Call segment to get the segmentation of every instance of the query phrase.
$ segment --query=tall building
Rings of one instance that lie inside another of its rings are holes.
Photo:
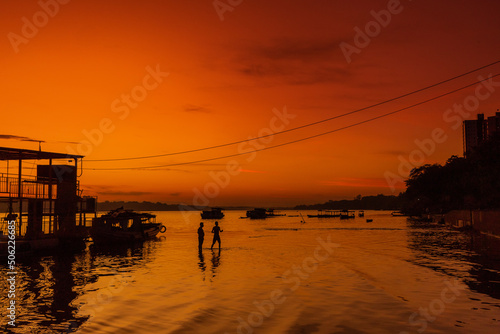
[[[466,156],[468,152],[470,152],[476,147],[480,145],[486,138],[487,124],[484,118],[484,114],[477,114],[477,120],[465,120],[463,123],[463,142],[464,156]]]
[[[495,132],[500,132],[500,111],[499,113],[497,109],[496,115],[491,117],[488,117],[487,122],[487,127],[488,137],[492,137]]]
[[[485,119],[484,114],[477,114],[477,120],[467,120],[463,121],[463,144],[464,156],[465,156],[484,141],[495,133],[500,131],[500,112],[497,111],[495,115],[487,118],[487,120]]]

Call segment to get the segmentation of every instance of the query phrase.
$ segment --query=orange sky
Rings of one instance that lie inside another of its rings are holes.
[[[424,163],[444,162],[451,154],[462,154],[461,128],[453,129],[442,117],[455,104],[461,104],[476,91],[471,88],[392,116],[314,139],[238,157],[156,169],[94,170],[100,168],[125,168],[169,165],[236,154],[250,149],[248,144],[159,158],[113,162],[94,162],[90,160],[159,155],[239,141],[265,133],[271,127],[289,129],[358,109],[429,85],[499,60],[500,28],[498,1],[436,1],[353,1],[231,1],[240,4],[219,14],[211,1],[23,1],[5,0],[0,6],[2,98],[0,104],[2,115],[0,146],[39,148],[37,143],[8,139],[10,135],[46,141],[41,146],[48,151],[86,153],[81,183],[87,194],[98,195],[100,200],[145,200],[175,203],[217,205],[291,205],[382,193],[393,194],[385,175],[399,175],[400,157],[407,160],[417,148],[415,140],[429,139],[434,129],[442,128],[446,137],[425,159]],[[276,136],[261,147],[277,145],[339,128],[434,97],[500,71],[499,64],[433,89],[356,114]],[[340,46],[342,42],[355,46],[356,26],[362,30],[374,19],[373,13],[389,7],[393,12],[385,27],[379,24],[368,44],[346,59]],[[500,107],[499,94],[494,90],[470,115],[480,112],[491,115]],[[274,109],[283,114],[284,107],[291,117],[285,122],[275,119]],[[95,144],[85,145],[85,131],[95,134]],[[401,183],[395,183],[395,194],[403,189]],[[228,167],[238,170],[231,175],[225,172]],[[128,104],[121,99],[134,93]],[[52,15],[44,14],[42,3]]]

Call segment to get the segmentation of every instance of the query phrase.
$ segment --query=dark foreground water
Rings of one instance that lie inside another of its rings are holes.
[[[75,254],[46,255],[23,261],[17,267],[17,325],[14,329],[6,325],[7,300],[5,267],[0,281],[2,330],[18,333],[336,333],[500,333],[500,267],[498,259],[484,256],[483,249],[495,247],[481,238],[439,227],[412,225],[403,217],[392,217],[386,212],[366,212],[366,217],[350,220],[306,218],[306,224],[301,224],[301,217],[281,217],[259,221],[239,219],[245,212],[230,212],[220,221],[222,229],[222,250],[210,250],[212,221],[205,221],[205,243],[202,252],[198,252],[196,230],[200,221],[198,212],[188,216],[180,212],[158,212],[158,219],[169,228],[162,238],[132,247],[97,249],[91,245],[85,251]],[[373,223],[366,223],[365,218],[372,218]],[[290,210],[289,215],[299,214]]]

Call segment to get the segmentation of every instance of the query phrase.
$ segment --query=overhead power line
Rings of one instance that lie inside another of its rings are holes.
[[[259,149],[255,149],[248,152],[237,153],[223,156],[192,161],[159,165],[153,166],[133,167],[111,168],[83,168],[87,170],[129,170],[152,169],[184,165],[189,165],[235,157],[276,148],[285,146],[319,137],[351,128],[357,126],[398,113],[402,111],[410,109],[444,97],[465,89],[476,85],[482,81],[477,81],[467,85],[429,99],[416,103],[409,106],[374,117],[355,123],[332,130],[324,132],[314,135],[283,143]],[[500,74],[495,74],[489,78],[494,78],[500,75]]]
[[[418,93],[438,86],[449,82],[473,73],[500,63],[500,60],[464,73],[428,86],[381,102],[336,116],[331,117],[296,127],[281,131],[266,135],[259,136],[251,139],[247,139],[201,148],[183,151],[154,155],[134,157],[86,160],[88,162],[103,162],[116,161],[137,160],[155,158],[177,155],[192,153],[208,150],[230,146],[246,142],[257,140],[264,138],[294,131],[316,125],[340,118],[383,105]]]

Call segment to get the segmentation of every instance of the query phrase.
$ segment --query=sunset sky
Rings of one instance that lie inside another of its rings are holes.
[[[500,72],[500,63],[425,91],[377,107],[326,122],[255,141],[195,152],[144,159],[113,161],[91,161],[169,154],[231,143],[281,130],[288,130],[366,107],[425,87],[500,60],[500,1],[433,1],[429,0],[399,1],[256,0],[116,1],[25,1],[5,0],[0,4],[1,112],[0,146],[38,149],[37,142],[23,141],[13,136],[40,140],[44,150],[85,155],[81,184],[86,194],[99,196],[99,200],[127,200],[228,206],[233,205],[277,206],[315,203],[361,195],[396,194],[405,189],[402,182],[388,184],[386,175],[405,177],[400,160],[419,159],[418,163],[443,163],[452,155],[462,155],[461,115],[448,110],[469,102],[469,120],[479,112],[491,117],[500,106],[500,84],[483,87],[480,100],[475,86],[384,118],[319,137],[274,148],[270,147],[341,128],[438,96]],[[433,131],[439,133],[440,142],[421,159],[415,141],[431,141]],[[187,163],[249,152],[254,146],[267,149],[249,154],[197,163]],[[371,30],[367,40],[357,35],[367,27]],[[347,44],[357,52],[344,53]],[[477,109],[471,108],[475,98],[479,103]],[[383,24],[374,22],[377,15]],[[500,83],[500,76],[491,80]]]

